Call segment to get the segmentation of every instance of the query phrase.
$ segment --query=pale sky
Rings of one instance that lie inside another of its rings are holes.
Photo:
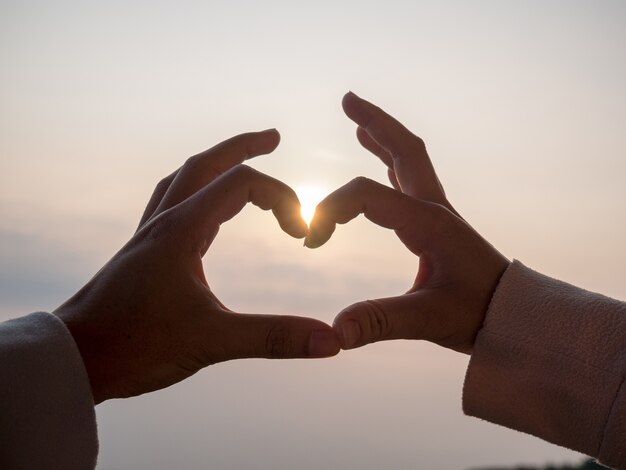
[[[355,142],[354,125],[341,112],[340,99],[349,88],[383,107],[424,139],[451,201],[470,223],[509,258],[517,258],[539,271],[623,300],[626,295],[626,1],[316,1],[219,2],[215,1],[3,1],[0,9],[0,320],[57,306],[92,276],[131,235],[155,184],[190,156],[240,132],[277,127],[283,140],[275,154],[255,159],[251,165],[294,186],[315,185],[331,190],[360,174],[386,183],[385,168]],[[468,357],[425,343],[397,341],[341,353],[336,359],[312,361],[247,360],[216,365],[169,389],[133,399],[108,402],[97,408],[101,446],[99,469],[212,468],[218,469],[417,468],[459,469],[489,465],[537,464],[579,461],[579,455],[528,436],[461,415],[461,389]],[[390,233],[361,219],[340,228],[326,247],[311,252],[281,232],[271,215],[251,207],[223,228],[204,262],[209,282],[220,299],[231,308],[249,312],[297,313],[331,322],[338,311],[354,301],[401,293],[411,284],[418,261]]]

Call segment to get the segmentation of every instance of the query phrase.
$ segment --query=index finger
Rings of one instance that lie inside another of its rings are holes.
[[[199,191],[184,203],[184,210],[186,217],[183,229],[191,234],[195,241],[200,243],[204,252],[216,234],[221,224],[229,220],[241,211],[246,204],[250,202],[264,210],[271,210],[283,230],[295,238],[303,238],[307,232],[307,224],[302,218],[300,211],[300,204],[296,194],[290,187],[280,181],[251,168],[245,165],[238,165]]]
[[[334,231],[337,223],[344,224],[362,214],[377,225],[394,230],[410,250],[419,256],[426,241],[427,228],[431,218],[431,203],[414,199],[400,192],[376,182],[363,177],[358,177],[329,195],[317,206],[314,218],[309,226],[309,232],[305,240],[305,247],[316,248],[327,242]]]
[[[158,205],[149,218],[153,217],[187,199],[209,183],[237,165],[248,159],[264,154],[271,153],[278,145],[280,141],[280,135],[276,129],[270,129],[260,132],[251,132],[238,135],[220,143],[209,149],[189,158],[185,163],[176,173],[170,182]]]

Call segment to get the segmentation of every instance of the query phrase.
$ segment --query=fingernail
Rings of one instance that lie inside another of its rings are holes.
[[[310,234],[307,234],[307,235],[304,240],[303,246],[309,248],[313,248],[311,240]]]
[[[360,338],[361,332],[360,325],[354,320],[347,320],[341,324],[340,329],[340,333],[343,340],[341,345],[345,348],[350,348],[354,346]]]
[[[350,91],[344,97],[342,104],[345,112],[348,116],[352,120],[359,125],[366,125],[369,120],[368,108],[363,105],[364,101],[354,93]]]
[[[296,238],[302,239],[306,238],[306,236],[308,232],[308,228],[305,223],[303,227],[301,224],[297,227],[296,231],[297,230]]]
[[[290,221],[291,225],[289,233],[293,236],[297,238],[301,239],[306,237],[308,233],[308,225],[299,217]]]
[[[337,354],[340,349],[340,345],[335,333],[331,330],[315,330],[310,335],[309,340],[308,351],[309,357],[317,358],[333,356]]]
[[[304,246],[311,249],[316,248],[319,246],[316,241],[316,235],[314,231],[312,231],[309,225],[308,230],[308,232],[304,240]]]

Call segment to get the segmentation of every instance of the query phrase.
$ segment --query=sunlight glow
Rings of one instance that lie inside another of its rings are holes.
[[[326,189],[318,185],[302,185],[295,188],[296,192],[301,204],[301,214],[306,223],[309,225],[314,215],[316,206],[328,193]]]

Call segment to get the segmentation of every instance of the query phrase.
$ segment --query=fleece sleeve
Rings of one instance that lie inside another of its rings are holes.
[[[88,378],[80,355],[71,335],[61,320],[49,313],[35,313],[24,317],[0,323],[0,468],[9,470],[28,469],[47,469],[82,470],[95,468],[98,448],[94,405]]]
[[[503,274],[489,307],[483,327],[478,333],[464,384],[463,407],[466,414],[534,435],[548,441],[595,457],[605,465],[626,470],[626,303],[584,290],[537,273],[515,260]]]

